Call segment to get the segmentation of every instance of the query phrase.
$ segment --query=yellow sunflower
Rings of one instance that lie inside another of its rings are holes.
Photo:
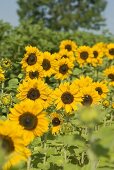
[[[99,42],[97,43],[92,47],[97,47],[102,50],[103,54],[105,53],[105,49],[107,48],[107,44],[103,42]]]
[[[17,94],[17,98],[21,100],[21,101],[24,100],[30,100],[39,104],[39,103],[41,104],[43,108],[47,108],[50,105],[51,101],[51,95],[52,91],[48,86],[48,85],[41,80],[33,79],[34,80],[24,81],[23,82],[23,83],[19,85],[18,90],[19,94]]]
[[[92,62],[93,54],[92,49],[88,46],[81,46],[77,49],[76,54],[76,60],[82,68],[83,64],[84,65]]]
[[[114,66],[112,66],[104,70],[104,73],[107,77],[109,81],[109,85],[114,86]]]
[[[93,87],[93,86],[90,85],[90,86],[82,88],[81,90],[82,94],[82,102],[81,102],[83,106],[90,106],[94,105],[99,104],[100,98],[99,94],[98,93]]]
[[[22,66],[22,67],[25,71],[27,67],[34,67],[38,62],[39,58],[41,58],[41,53],[36,47],[28,46],[26,48],[25,46],[26,54],[25,52],[24,57],[21,62]]]
[[[92,48],[93,56],[91,64],[95,67],[102,64],[103,60],[103,53],[102,49],[98,48],[100,47],[94,46]]]
[[[77,105],[82,101],[81,97],[81,93],[79,93],[78,88],[75,86],[71,84],[70,86],[70,84],[65,82],[66,83],[60,84],[59,88],[56,88],[53,95],[54,100],[57,105],[56,107],[57,109],[58,110],[62,108],[63,110],[64,108],[66,112],[69,113],[75,110],[77,110]]]
[[[61,125],[63,122],[62,118],[61,118],[60,114],[54,113],[53,113],[49,116],[51,117],[52,129],[52,134],[56,134],[60,132],[59,131],[61,130]]]
[[[4,74],[4,72],[1,66],[0,67],[0,82],[4,80],[5,79]]]
[[[18,126],[14,123],[13,123],[8,120],[6,121],[0,121],[0,140],[1,146],[3,150],[5,153],[5,163],[2,168],[4,170],[8,170],[12,167],[19,164],[21,160],[22,161],[27,161],[28,158],[31,154],[30,150],[25,147],[26,145],[22,139],[19,126]]]
[[[49,77],[53,74],[55,73],[55,64],[56,62],[54,57],[52,56],[54,55],[50,55],[52,54],[48,52],[44,52],[43,54],[42,52],[42,56],[39,61],[39,64],[42,66],[43,70],[44,77],[48,77],[47,76]]]
[[[64,59],[60,59],[56,64],[58,65],[55,67],[55,72],[56,70],[55,74],[55,78],[57,79],[61,79],[62,80],[69,77],[69,75],[73,74],[72,73],[72,70],[74,66],[73,62],[68,59],[62,58]]]
[[[13,109],[12,107],[10,110],[9,119],[14,122],[17,123],[18,126],[20,126],[22,132],[23,138],[25,143],[28,144],[33,140],[35,136],[42,136],[46,131],[47,133],[48,127],[48,119],[46,117],[46,113],[44,112],[42,112],[42,108],[40,104],[35,103],[29,100],[28,100],[15,105]]]
[[[58,56],[58,60],[63,58],[68,59],[71,61],[74,61],[75,60],[74,53],[71,51],[65,50],[67,49],[63,49],[59,51]]]
[[[105,50],[105,55],[110,59],[114,59],[114,43],[109,43],[111,44],[108,44],[106,49]]]
[[[93,85],[95,89],[98,93],[101,98],[103,99],[107,97],[107,94],[109,90],[108,91],[107,85],[103,82],[94,82]]]
[[[84,77],[86,76],[80,76],[80,77],[72,82],[74,85],[75,86],[79,88],[80,90],[84,87],[88,87],[88,86],[92,85],[93,81],[93,79],[88,76]]]
[[[77,48],[77,46],[75,42],[70,40],[63,40],[62,42],[61,40],[60,46],[60,50],[65,49],[70,52],[70,51],[75,52]]]
[[[27,67],[26,71],[26,75],[25,80],[29,81],[27,80],[32,79],[30,80],[36,79],[43,79],[44,76],[42,67],[38,64],[33,67],[32,68],[28,67]]]

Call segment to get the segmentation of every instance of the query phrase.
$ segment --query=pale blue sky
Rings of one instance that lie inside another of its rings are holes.
[[[18,21],[18,17],[16,13],[16,11],[18,7],[17,3],[16,5],[16,0],[0,0],[0,19],[4,20],[5,21],[10,22],[12,25],[17,26],[19,22]],[[107,27],[105,28],[108,28],[110,32],[114,34],[114,0],[107,0],[108,4],[106,9],[104,13],[102,14],[105,16],[106,20]]]

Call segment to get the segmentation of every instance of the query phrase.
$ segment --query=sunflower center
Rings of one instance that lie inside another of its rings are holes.
[[[63,55],[62,58],[68,58],[68,56],[67,55]]]
[[[85,96],[81,99],[83,99],[82,104],[86,106],[88,106],[92,104],[93,100],[91,96],[87,94],[88,95],[83,95]]]
[[[88,57],[88,52],[84,51],[80,53],[80,55],[81,59],[86,60]]]
[[[9,136],[0,135],[1,147],[4,149],[2,150],[6,150],[4,151],[8,154],[12,153],[15,149],[14,144],[12,140]]]
[[[100,96],[103,92],[101,87],[100,87],[96,87],[95,89],[98,93]]]
[[[110,49],[109,48],[109,53],[110,55],[114,55],[114,48]]]
[[[97,51],[93,51],[94,57],[95,58],[99,57],[98,56],[98,52]]]
[[[114,81],[114,74],[109,74],[108,77],[110,79],[113,81]]]
[[[40,93],[38,89],[34,88],[32,88],[28,91],[27,98],[28,98],[32,100],[35,100],[40,97]]]
[[[55,117],[56,118],[53,118],[52,122],[53,126],[57,126],[60,125],[60,121],[59,118]]]
[[[49,60],[48,59],[44,59],[42,63],[42,65],[43,69],[47,71],[48,70],[51,68],[51,65]]]
[[[35,54],[33,53],[31,53],[28,57],[26,61],[27,61],[28,65],[33,65],[37,62],[37,58]]]
[[[64,92],[61,97],[61,99],[64,104],[68,104],[72,103],[74,99],[73,95],[69,92]]]
[[[59,67],[59,72],[62,74],[66,74],[67,73],[69,68],[67,64],[64,64]]]
[[[30,130],[34,130],[36,127],[38,123],[38,120],[36,116],[31,113],[27,112],[23,114],[19,117],[19,124],[25,128],[23,129]]]
[[[65,47],[65,49],[67,49],[69,51],[73,50],[72,49],[71,45],[67,44]]]
[[[31,79],[38,78],[39,74],[39,72],[37,71],[33,71],[35,72],[29,72],[29,76]]]

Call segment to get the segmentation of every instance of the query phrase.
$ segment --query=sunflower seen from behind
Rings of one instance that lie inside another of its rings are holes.
[[[105,69],[104,72],[104,74],[107,79],[109,83],[109,85],[114,86],[114,66],[110,66],[110,67]]]
[[[54,100],[55,105],[56,103],[56,108],[57,110],[62,109],[64,109],[66,113],[72,114],[71,113],[72,111],[77,110],[77,105],[80,104],[81,100],[82,102],[81,93],[79,92],[79,88],[69,83],[65,82],[66,83],[61,83],[59,87],[55,89],[53,96]]]
[[[68,40],[64,40],[62,41],[61,42],[59,47],[60,49],[61,50],[65,49],[69,52],[72,52],[70,51],[75,52],[77,48],[77,47],[76,43],[74,41]]]
[[[52,53],[45,51],[47,52],[42,53],[42,57],[40,58],[39,63],[41,66],[43,70],[44,77],[49,77],[55,73],[55,62],[56,62],[54,57],[52,57],[54,56],[50,54]]]
[[[5,162],[2,168],[4,170],[8,170],[14,166],[18,165],[21,161],[27,161],[28,158],[31,154],[30,150],[27,148],[25,143],[22,139],[21,129],[17,126],[15,122],[13,123],[10,121],[9,120],[3,121],[0,120],[0,139],[1,147],[5,154]]]
[[[46,108],[50,105],[51,101],[51,95],[52,91],[51,88],[49,88],[47,84],[43,81],[39,79],[40,80],[34,79],[33,80],[25,81],[25,79],[22,83],[22,84],[19,85],[18,90],[19,94],[18,92],[17,97],[20,101],[32,100],[31,101],[39,104],[39,102],[42,106],[42,108]]]
[[[64,59],[57,60],[59,61],[55,64],[57,64],[55,68],[55,72],[56,70],[55,74],[55,78],[57,79],[61,79],[62,80],[67,78],[72,74],[72,70],[74,66],[73,62],[68,59],[62,58]]]
[[[108,87],[107,86],[104,82],[95,82],[94,81],[93,86],[98,93],[101,99],[105,99],[106,98],[109,91]]]
[[[63,122],[62,117],[61,118],[60,114],[56,113],[51,113],[50,117],[51,121],[51,126],[52,124],[51,129],[53,135],[54,133],[54,135],[59,133],[61,129],[61,126]]]
[[[81,46],[77,49],[76,54],[76,61],[80,66],[81,67],[84,65],[88,64],[92,62],[93,55],[92,50],[89,46]]]
[[[21,62],[22,66],[22,69],[26,70],[27,67],[30,67],[31,68],[35,66],[38,62],[39,58],[41,58],[41,53],[38,49],[38,48],[30,46],[26,46],[25,48],[26,54],[25,52],[24,57]]]
[[[28,144],[33,141],[34,138],[38,136],[42,136],[44,133],[48,131],[48,120],[46,116],[46,112],[43,112],[42,110],[42,106],[40,104],[32,102],[33,101],[28,100],[15,105],[14,108],[11,108],[10,111],[9,117],[10,121],[17,123],[18,126],[20,126],[23,137],[25,143]]]

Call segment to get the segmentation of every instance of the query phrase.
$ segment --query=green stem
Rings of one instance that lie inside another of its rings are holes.
[[[30,170],[31,168],[31,157],[29,157],[27,161],[27,170]]]

